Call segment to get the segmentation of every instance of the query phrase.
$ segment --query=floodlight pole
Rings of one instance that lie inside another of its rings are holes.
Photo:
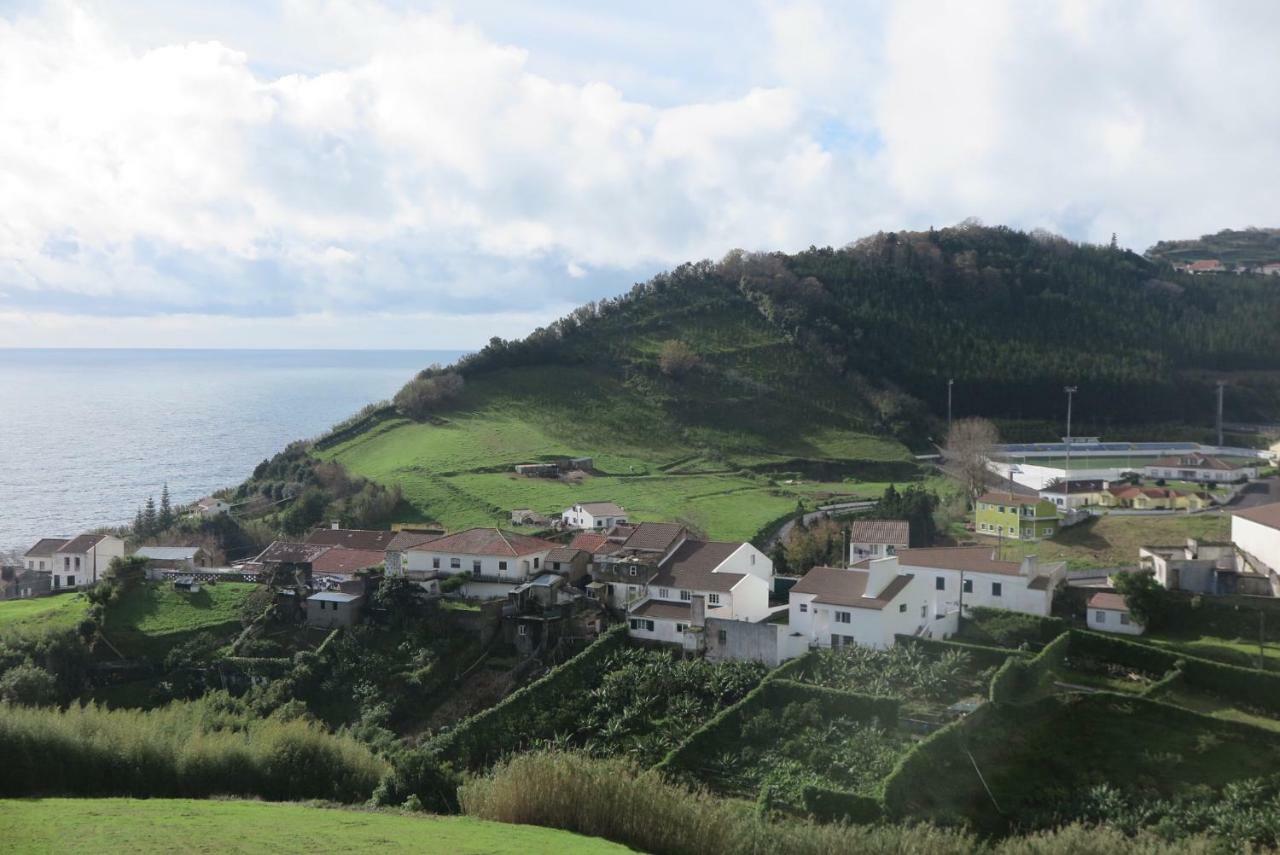
[[[1064,390],[1068,398],[1066,446],[1066,477],[1068,489],[1071,475],[1070,466],[1071,444],[1071,434],[1072,402],[1073,396],[1078,390],[1078,386],[1065,386]]]

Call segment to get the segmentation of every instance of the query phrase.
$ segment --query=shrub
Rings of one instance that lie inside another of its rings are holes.
[[[1002,609],[983,607],[975,607],[969,611],[969,615],[962,621],[959,635],[962,639],[983,645],[1017,648],[1025,644],[1038,647],[1056,638],[1069,628],[1068,622],[1060,618],[1038,616]]]
[[[915,636],[897,635],[895,641],[897,646],[915,646],[939,654],[947,652],[961,652],[966,654],[977,668],[999,667],[1011,656],[1029,658],[1031,654],[1025,651],[976,644],[951,640],[929,639]]]
[[[28,661],[24,664],[8,669],[0,678],[0,701],[18,705],[36,706],[54,704],[58,698],[57,684],[52,674]]]
[[[682,377],[697,368],[701,363],[701,359],[695,351],[683,341],[672,339],[663,342],[660,348],[659,357],[659,368],[665,374],[672,377]]]
[[[847,822],[853,824],[863,824],[877,821],[882,815],[882,807],[877,799],[866,796],[811,786],[806,786],[803,791],[803,801],[805,809],[819,821],[828,822]]]
[[[1168,590],[1157,581],[1152,573],[1146,572],[1119,573],[1114,579],[1115,590],[1124,597],[1126,605],[1135,619],[1149,631],[1157,631],[1163,628],[1168,622],[1169,613],[1172,607],[1172,598]]]
[[[462,376],[453,371],[427,376],[420,375],[407,383],[395,396],[394,405],[401,412],[411,418],[420,420],[428,418],[461,393],[465,383]]]

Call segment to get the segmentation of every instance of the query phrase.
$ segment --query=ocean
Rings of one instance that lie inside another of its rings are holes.
[[[451,363],[462,351],[0,349],[0,552],[25,550],[42,536],[70,536],[95,527],[129,522],[148,496],[158,497],[166,482],[174,504],[191,502],[218,488],[236,485],[250,474],[256,464],[280,450],[291,440],[315,437],[369,403],[391,397],[415,372],[432,363]]]

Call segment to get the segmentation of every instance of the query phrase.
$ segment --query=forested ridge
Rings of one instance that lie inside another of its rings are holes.
[[[1065,407],[1062,385],[1078,385],[1079,432],[1153,423],[1209,424],[1215,377],[1229,377],[1228,420],[1262,420],[1280,417],[1280,382],[1270,372],[1280,369],[1280,283],[1262,276],[1196,277],[1175,273],[1170,266],[1119,248],[1078,244],[1053,235],[966,224],[941,230],[876,234],[841,249],[814,247],[794,255],[733,252],[720,261],[686,264],[633,287],[625,296],[589,304],[520,341],[495,340],[456,367],[469,381],[495,369],[532,364],[592,365],[630,377],[657,373],[653,328],[666,318],[697,314],[699,324],[682,332],[695,353],[706,351],[718,324],[763,324],[800,354],[727,369],[720,378],[756,386],[761,395],[840,387],[831,404],[852,393],[866,404],[881,428],[908,437],[928,430],[924,406],[937,418],[945,417],[947,378],[955,379],[955,414],[1011,419],[1060,421]]]

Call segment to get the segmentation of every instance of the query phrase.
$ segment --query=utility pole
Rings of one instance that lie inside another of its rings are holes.
[[[1068,398],[1067,421],[1067,431],[1065,439],[1066,451],[1066,477],[1068,489],[1071,477],[1070,465],[1071,445],[1071,434],[1072,402],[1073,396],[1078,390],[1078,386],[1065,386],[1064,390]]]
[[[947,415],[948,437],[949,438],[952,426],[952,388],[954,383],[954,379],[948,379],[947,386]]]
[[[1222,389],[1226,388],[1226,380],[1219,380],[1217,383],[1217,447],[1222,448]]]
[[[1258,611],[1259,617],[1259,670],[1266,670],[1265,647],[1265,610],[1261,609]]]

